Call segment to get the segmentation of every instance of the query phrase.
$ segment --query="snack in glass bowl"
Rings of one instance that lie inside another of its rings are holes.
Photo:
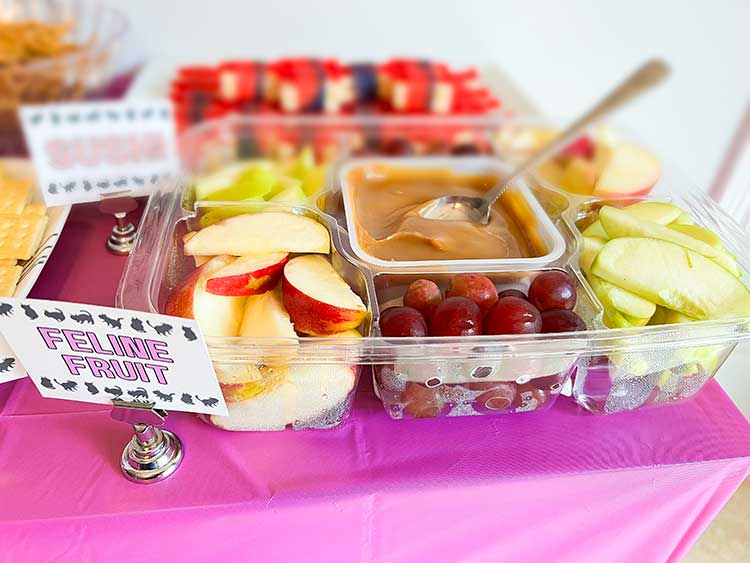
[[[22,140],[16,112],[22,104],[37,104],[80,99],[104,85],[109,76],[115,53],[128,29],[127,19],[119,12],[92,0],[11,0],[2,3],[0,30],[0,153],[22,153]]]

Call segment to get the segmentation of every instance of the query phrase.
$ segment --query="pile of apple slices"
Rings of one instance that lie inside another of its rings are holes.
[[[641,202],[622,208],[605,206],[600,209],[598,219],[583,231],[583,248],[579,264],[604,308],[604,322],[608,327],[617,328],[750,316],[750,292],[741,280],[735,258],[724,247],[719,237],[711,231],[694,224],[689,214],[677,206],[663,202]]]
[[[361,299],[335,270],[327,258],[331,245],[328,229],[312,218],[287,212],[262,212],[233,216],[185,236],[184,253],[195,258],[198,268],[181,281],[169,295],[165,308],[166,314],[195,319],[206,336],[267,338],[296,339],[298,335],[322,337],[361,337],[356,329],[366,318],[367,310]],[[212,421],[223,428],[242,430],[282,428],[289,424],[321,416],[345,401],[356,380],[356,367],[337,364],[314,366],[294,365],[292,353],[284,352],[265,358],[262,365],[214,364],[229,408],[230,417],[214,417]]]

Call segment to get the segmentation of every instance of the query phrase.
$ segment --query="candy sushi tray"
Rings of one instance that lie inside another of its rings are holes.
[[[181,135],[186,176],[158,188],[149,201],[118,292],[117,306],[195,318],[207,337],[209,351],[231,414],[208,421],[228,430],[334,428],[347,418],[360,376],[371,377],[387,414],[393,419],[521,413],[551,408],[564,386],[571,384],[573,398],[590,413],[604,414],[674,403],[691,398],[714,376],[738,342],[750,335],[747,234],[722,210],[640,144],[602,127],[593,130],[509,189],[495,205],[488,226],[425,219],[420,212],[431,199],[448,194],[476,195],[490,188],[519,160],[554,133],[554,127],[499,117],[381,117],[260,116],[234,117],[200,124]]]

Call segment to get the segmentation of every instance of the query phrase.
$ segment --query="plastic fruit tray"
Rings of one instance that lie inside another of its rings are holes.
[[[341,127],[336,142],[341,159],[334,164],[323,192],[302,203],[244,202],[196,202],[189,178],[159,186],[148,202],[135,247],[122,278],[116,304],[135,310],[162,311],[168,294],[195,265],[182,252],[182,235],[199,227],[201,217],[217,207],[249,212],[273,209],[308,215],[324,225],[331,234],[333,266],[365,303],[369,312],[359,329],[363,338],[287,338],[208,337],[209,350],[217,372],[268,365],[315,373],[317,384],[293,382],[297,412],[280,417],[276,403],[263,399],[266,391],[230,406],[230,419],[212,421],[227,429],[330,428],[344,421],[356,387],[356,376],[371,367],[376,390],[391,418],[479,415],[548,409],[571,378],[574,399],[592,413],[609,413],[676,402],[693,396],[713,377],[737,343],[750,335],[750,316],[610,329],[604,322],[605,308],[579,266],[583,249],[582,229],[596,219],[600,206],[610,203],[619,207],[641,201],[671,202],[685,210],[695,222],[718,235],[727,251],[736,256],[742,282],[748,281],[747,236],[722,209],[697,191],[677,173],[664,165],[657,183],[648,194],[627,198],[572,194],[538,178],[529,178],[530,187],[565,244],[563,255],[539,267],[514,270],[489,261],[481,268],[463,266],[390,268],[358,257],[351,248],[338,171],[346,164],[346,156],[359,150],[362,132],[394,129],[392,122],[364,125],[360,122]],[[570,333],[493,336],[383,338],[378,326],[380,312],[390,305],[399,304],[405,288],[416,278],[429,278],[444,288],[453,272],[477,272],[487,275],[499,290],[510,288],[525,290],[536,276],[547,270],[564,270],[577,284],[576,310],[589,330]],[[236,159],[237,138],[226,132],[259,128],[259,123],[249,118],[221,123],[209,136],[202,126],[201,137],[210,140],[212,159],[223,152],[228,163]],[[470,131],[486,148],[505,131],[520,124],[489,118],[468,120],[462,124],[452,118],[451,131]],[[445,132],[444,125],[399,119],[403,131],[418,130],[423,140],[428,130]],[[206,157],[199,157],[193,137],[188,163],[205,172]],[[355,373],[354,386],[338,385],[344,373]],[[666,267],[642,256],[646,268]],[[352,129],[357,131],[357,142],[349,144]],[[217,151],[222,137],[228,144]],[[334,126],[323,119],[327,132]],[[294,117],[284,124],[293,129]]]

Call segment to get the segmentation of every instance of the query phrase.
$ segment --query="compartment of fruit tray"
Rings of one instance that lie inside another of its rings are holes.
[[[654,344],[648,346],[618,347],[606,355],[590,357],[579,366],[573,390],[575,399],[592,412],[607,413],[678,402],[695,395],[716,373],[747,329],[746,322],[750,309],[745,260],[741,257],[747,244],[745,236],[724,212],[703,196],[687,193],[669,201],[653,197],[587,200],[571,209],[565,218],[580,233],[577,260],[582,272],[602,306],[604,326],[621,331],[639,331]]]
[[[192,213],[180,207],[181,184],[154,195],[148,205],[141,234],[122,281],[118,299],[121,306],[161,312],[196,319],[207,338],[209,350],[229,411],[229,417],[210,416],[211,424],[229,430],[276,430],[286,428],[330,428],[338,425],[348,416],[361,369],[360,340],[369,335],[372,297],[371,282],[366,273],[347,259],[341,229],[328,217],[310,208],[271,202],[244,204],[197,202]]]
[[[552,268],[530,271],[446,274],[442,273],[405,274],[378,273],[374,279],[378,311],[373,330],[393,346],[394,362],[374,366],[375,389],[391,418],[423,418],[535,411],[549,408],[578,366],[580,356],[559,351],[527,355],[514,351],[514,342],[523,336],[586,331],[587,325],[595,326],[600,313],[598,305],[573,273]],[[415,358],[400,354],[402,343],[409,338],[420,337],[424,344],[457,337],[464,341],[474,340],[475,345],[468,355],[457,354],[449,359]]]

